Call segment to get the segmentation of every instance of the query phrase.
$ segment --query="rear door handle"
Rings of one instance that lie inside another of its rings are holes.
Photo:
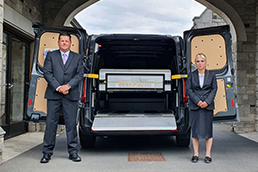
[[[6,85],[8,89],[12,89],[10,88],[14,87],[14,85],[10,83],[7,83]]]

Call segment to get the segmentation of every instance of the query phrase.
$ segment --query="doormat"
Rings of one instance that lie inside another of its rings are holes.
[[[160,153],[129,153],[128,156],[128,161],[131,162],[147,162],[162,161],[166,161],[162,154]]]

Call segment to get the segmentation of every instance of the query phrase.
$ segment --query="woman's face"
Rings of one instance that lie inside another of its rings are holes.
[[[200,57],[198,57],[195,62],[196,64],[197,69],[201,70],[206,69],[206,61]]]

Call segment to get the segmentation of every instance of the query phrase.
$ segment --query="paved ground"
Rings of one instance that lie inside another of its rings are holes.
[[[80,155],[83,161],[79,163],[75,163],[69,160],[66,151],[66,138],[64,133],[57,138],[57,144],[51,161],[47,164],[40,164],[42,144],[32,148],[27,151],[16,156],[10,157],[8,161],[6,158],[4,163],[0,165],[0,171],[2,172],[9,171],[16,172],[40,171],[44,172],[51,171],[58,172],[60,171],[65,172],[88,171],[93,172],[98,171],[102,172],[129,171],[178,171],[227,171],[238,172],[236,171],[247,172],[258,171],[258,166],[257,162],[258,158],[258,143],[254,140],[258,138],[258,134],[244,135],[245,137],[236,134],[230,131],[230,127],[222,127],[216,124],[214,127],[214,141],[212,153],[213,161],[212,163],[208,165],[203,162],[203,160],[205,153],[205,145],[204,141],[200,141],[200,159],[198,163],[194,164],[189,161],[192,155],[192,145],[188,148],[184,148],[176,147],[174,137],[120,137],[98,138],[95,148],[91,150],[81,150]],[[166,161],[160,162],[128,162],[128,153],[161,153],[164,157]],[[15,145],[10,146],[9,139],[5,143],[5,147],[10,150],[13,150]],[[23,144],[17,140],[16,143],[20,145],[26,145],[31,143],[28,138],[28,144],[25,140]],[[42,134],[38,133],[40,135],[34,141],[38,140],[42,142]],[[247,137],[252,138],[252,140],[245,138]],[[19,147],[17,151],[20,152]]]

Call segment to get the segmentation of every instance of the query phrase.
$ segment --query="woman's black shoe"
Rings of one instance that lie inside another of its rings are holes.
[[[212,162],[212,158],[208,157],[205,157],[204,162],[207,163],[211,163]]]
[[[197,156],[193,156],[191,160],[193,163],[197,163],[199,159],[199,157]]]

